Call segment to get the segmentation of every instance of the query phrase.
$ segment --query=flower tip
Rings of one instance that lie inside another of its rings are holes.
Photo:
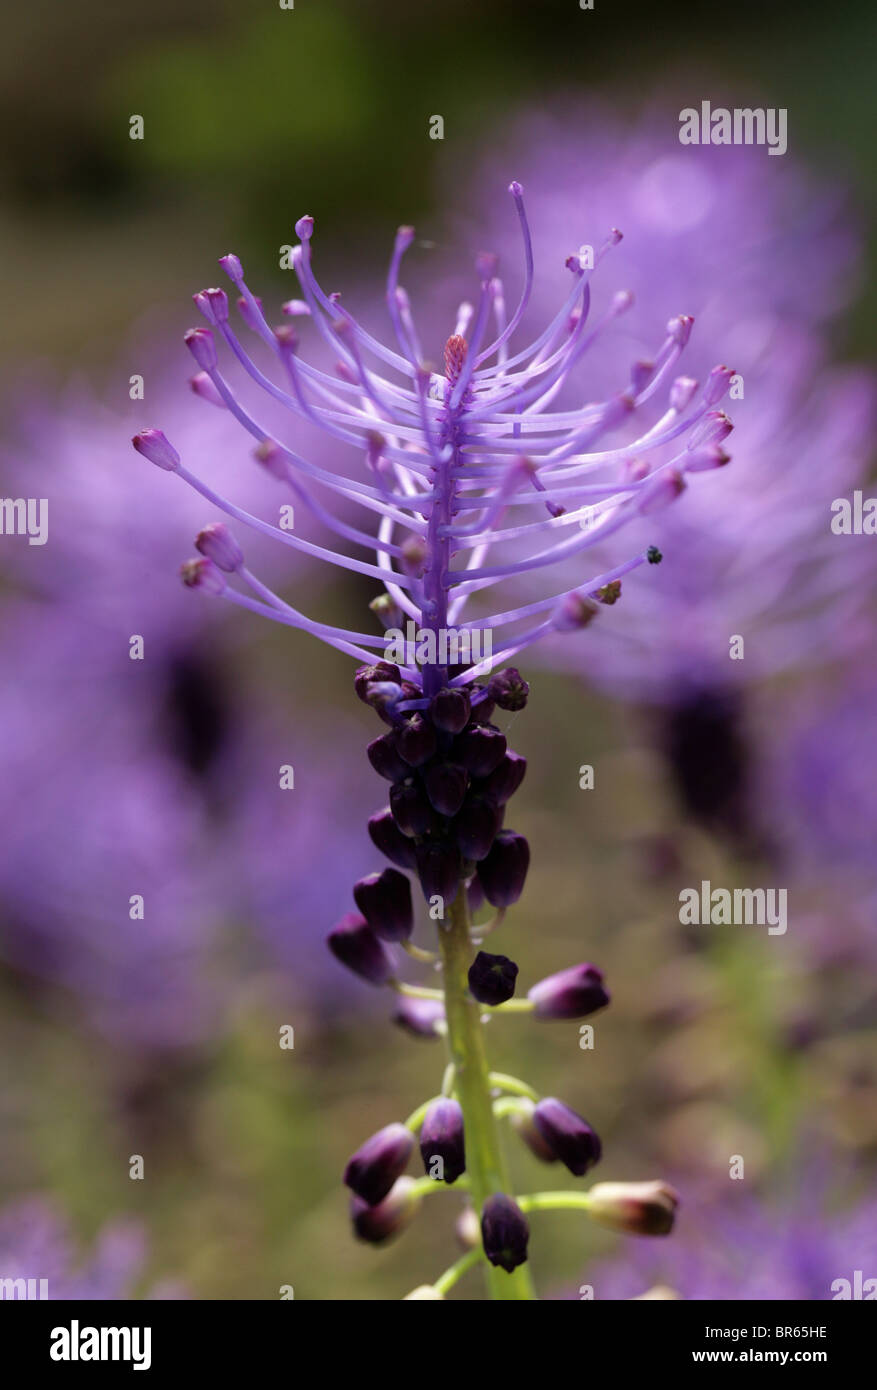
[[[235,253],[228,253],[219,258],[219,264],[234,283],[238,286],[243,279],[244,273],[241,261]]]
[[[211,330],[203,328],[192,328],[183,335],[185,343],[199,367],[208,372],[216,368],[217,360],[214,339]]]
[[[523,187],[521,183],[514,179],[508,186],[508,190],[515,199],[520,199],[523,194]]]
[[[206,372],[200,371],[189,379],[190,388],[199,397],[212,404],[221,408],[225,408],[225,403],[212,380]]]
[[[646,515],[656,512],[671,504],[684,490],[686,486],[684,477],[678,469],[669,469],[650,480],[645,486],[639,506],[640,513]]]
[[[495,277],[499,263],[499,259],[496,253],[488,252],[481,252],[476,255],[475,264],[476,272],[482,282],[489,283]]]
[[[281,312],[286,315],[292,317],[306,317],[310,316],[310,309],[305,301],[298,299],[292,299],[282,304],[281,308]]]
[[[609,237],[612,245],[617,245],[623,238],[623,232],[614,226],[610,231]]]
[[[694,316],[683,314],[674,317],[667,323],[667,331],[671,338],[682,348],[686,345],[690,337],[694,322]]]
[[[298,347],[298,336],[291,324],[280,324],[273,330],[279,349],[283,352],[290,354],[295,354]]]
[[[716,405],[726,393],[735,374],[734,370],[720,363],[712,369],[705,388],[704,397],[706,404],[710,406]]]
[[[223,593],[227,587],[226,581],[220,569],[209,559],[205,557],[197,557],[184,562],[180,569],[180,575],[183,583],[187,588],[197,589],[206,594],[219,595]]]
[[[697,391],[698,383],[695,378],[684,376],[675,379],[671,387],[669,398],[671,408],[678,412],[684,411],[690,403]]]
[[[213,325],[218,325],[227,321],[229,312],[228,299],[225,291],[217,287],[211,287],[198,292],[192,296],[194,302],[206,320]]]
[[[296,234],[302,242],[309,241],[313,235],[314,225],[314,221],[313,217],[309,215],[305,215],[296,222],[295,227]]]
[[[243,553],[237,541],[224,523],[210,523],[198,533],[195,542],[196,549],[221,570],[227,573],[233,573],[240,569],[244,561]]]
[[[400,254],[409,248],[413,242],[415,237],[415,230],[413,226],[407,225],[403,225],[398,228],[396,234],[395,243],[396,251]]]
[[[154,428],[147,428],[140,431],[132,437],[132,446],[151,463],[166,471],[176,471],[181,464],[180,456],[166,438],[162,431]]]

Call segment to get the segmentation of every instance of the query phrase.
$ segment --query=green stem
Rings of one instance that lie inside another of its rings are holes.
[[[500,1143],[499,1129],[493,1113],[491,1091],[480,1007],[468,993],[468,971],[472,958],[469,915],[465,889],[462,885],[444,923],[438,928],[443,965],[448,1048],[456,1071],[455,1088],[464,1116],[467,1173],[474,1207],[479,1216],[487,1198],[498,1191],[512,1196],[510,1181]],[[535,1297],[527,1264],[520,1266],[510,1274],[484,1261],[489,1294],[493,1300],[531,1300]]]
[[[479,1250],[472,1250],[462,1256],[434,1282],[434,1288],[441,1294],[446,1294],[461,1277],[479,1261],[481,1254]]]
[[[588,1193],[582,1193],[574,1191],[548,1191],[522,1196],[516,1199],[523,1212],[538,1211],[563,1210],[580,1210],[587,1211],[590,1206],[590,1198]]]

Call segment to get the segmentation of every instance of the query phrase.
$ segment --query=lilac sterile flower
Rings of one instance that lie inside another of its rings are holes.
[[[601,1157],[602,1147],[598,1136],[586,1121],[568,1106],[554,1098],[544,1098],[538,1102],[533,1113],[533,1123],[548,1146],[575,1176],[583,1176]]]
[[[608,1005],[610,997],[604,985],[604,974],[594,965],[583,963],[559,972],[540,981],[528,991],[528,997],[534,1005],[534,1017],[544,1019],[574,1019],[584,1017]]]
[[[394,1123],[385,1127],[369,1138],[349,1160],[344,1173],[344,1182],[356,1195],[371,1206],[375,1206],[385,1198],[406,1167],[414,1147],[414,1134],[402,1123]]]
[[[502,1004],[514,995],[515,985],[519,971],[518,966],[505,955],[492,954],[479,950],[468,972],[469,991],[478,1002],[491,1006]]]
[[[459,1103],[451,1098],[442,1097],[430,1104],[423,1121],[420,1134],[420,1150],[426,1173],[448,1184],[454,1183],[465,1170],[465,1155],[463,1114]]]
[[[495,1193],[486,1200],[482,1209],[481,1224],[483,1247],[487,1258],[493,1266],[498,1266],[510,1273],[526,1261],[529,1236],[529,1224],[523,1212],[513,1199],[503,1193]]]
[[[445,344],[442,371],[426,365],[399,273],[413,235],[406,227],[397,237],[386,286],[386,302],[397,345],[391,347],[372,334],[316,279],[312,259],[313,218],[300,218],[292,260],[307,311],[300,319],[337,359],[334,376],[305,359],[289,322],[272,329],[233,255],[220,262],[238,291],[243,325],[261,341],[276,369],[273,377],[262,370],[232,327],[225,295],[209,289],[194,298],[210,327],[190,331],[185,340],[211,390],[254,442],[257,454],[286,484],[302,510],[338,539],[330,548],[262,519],[221,493],[153,430],[140,430],[136,446],[235,522],[295,552],[381,582],[395,610],[413,625],[408,634],[358,631],[315,620],[272,592],[234,552],[234,584],[199,583],[221,599],[312,634],[372,667],[387,656],[389,682],[402,681],[393,709],[411,716],[399,733],[398,754],[414,768],[430,758],[434,725],[417,717],[441,690],[476,689],[477,679],[543,637],[567,630],[568,600],[598,595],[648,560],[646,549],[590,579],[578,564],[598,543],[682,490],[687,473],[706,466],[702,437],[731,378],[727,368],[715,368],[700,395],[675,383],[674,370],[692,331],[690,316],[670,318],[648,365],[639,362],[606,400],[558,409],[555,402],[573,390],[591,351],[630,307],[631,297],[623,292],[591,323],[591,279],[596,268],[622,238],[611,229],[592,258],[568,255],[560,307],[526,348],[512,348],[535,284],[532,245],[520,184],[509,186],[522,235],[525,279],[517,306],[508,317],[495,256],[477,257],[478,303],[460,309]],[[468,600],[522,574],[535,579],[558,565],[573,566],[577,577],[559,589],[549,578],[533,601],[466,621]],[[361,455],[361,470],[333,471],[307,460],[275,425],[278,412]],[[476,695],[513,710],[526,700],[526,683],[512,670]],[[219,364],[217,337],[242,373],[263,392],[265,410],[246,405]],[[391,718],[385,691],[369,694]],[[330,509],[319,498],[326,491],[344,506]],[[346,519],[351,507],[371,526]],[[362,683],[381,685],[372,673]]]

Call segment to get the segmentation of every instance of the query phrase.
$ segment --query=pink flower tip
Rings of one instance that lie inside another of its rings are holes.
[[[240,569],[244,561],[243,553],[238,543],[225,524],[220,522],[210,524],[201,530],[195,540],[196,549],[219,569],[228,573],[233,573]]]
[[[234,283],[238,286],[243,279],[244,275],[242,264],[238,256],[233,253],[228,253],[219,259],[219,264]]]
[[[216,595],[222,594],[227,587],[227,583],[220,569],[209,559],[205,557],[197,557],[184,562],[180,569],[180,573],[183,584],[187,587],[195,589],[207,594]]]
[[[200,291],[192,296],[194,302],[207,321],[215,326],[227,321],[229,312],[227,295],[223,289],[214,287]]]
[[[199,367],[208,372],[216,367],[217,359],[213,334],[209,329],[199,328],[194,328],[187,331],[184,336],[185,343]]]
[[[295,227],[296,234],[302,242],[310,240],[313,234],[314,226],[314,221],[313,217],[309,215],[305,215],[296,222]]]
[[[161,430],[148,428],[137,433],[132,439],[132,443],[135,449],[149,461],[165,471],[176,471],[180,465],[180,456],[167,439]]]

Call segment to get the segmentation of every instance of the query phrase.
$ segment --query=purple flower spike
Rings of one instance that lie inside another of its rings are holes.
[[[518,901],[522,893],[529,865],[530,854],[528,842],[524,837],[512,831],[500,831],[489,853],[479,864],[478,873],[488,901],[495,907],[507,907]]]
[[[426,1174],[450,1185],[465,1172],[465,1159],[463,1113],[458,1101],[448,1098],[440,1098],[429,1107],[422,1125],[420,1137],[420,1150]]]
[[[413,1191],[415,1179],[404,1176],[398,1178],[386,1196],[377,1204],[371,1205],[360,1196],[352,1195],[350,1201],[350,1214],[354,1232],[359,1239],[370,1244],[381,1244],[399,1235],[416,1215],[423,1199]]]
[[[513,1199],[501,1193],[495,1193],[485,1201],[481,1219],[482,1240],[485,1253],[491,1264],[502,1268],[509,1273],[526,1261],[529,1236],[529,1224],[523,1212]]]
[[[534,1017],[541,1019],[575,1019],[585,1017],[608,1005],[610,997],[604,986],[604,976],[598,968],[590,964],[582,963],[559,972],[540,981],[528,991],[528,997],[534,1004]]]
[[[349,1160],[344,1172],[343,1182],[359,1197],[370,1206],[374,1207],[385,1198],[406,1167],[414,1147],[414,1134],[404,1125],[397,1122],[385,1127],[369,1138]]]
[[[583,1176],[601,1157],[602,1147],[597,1135],[584,1119],[570,1108],[555,1098],[545,1098],[537,1104],[533,1113],[533,1123],[548,1146],[575,1176]]]
[[[386,984],[395,976],[395,966],[392,958],[376,934],[363,918],[353,913],[348,913],[328,935],[327,943],[334,956],[349,969],[370,983],[380,987]]]
[[[409,938],[413,929],[413,910],[409,880],[396,869],[386,868],[380,874],[376,873],[360,880],[354,885],[353,894],[357,906],[371,928],[383,940],[399,942]]]
[[[476,1000],[486,1005],[495,1006],[505,1002],[514,995],[516,981],[519,971],[518,966],[506,956],[479,951],[468,972],[469,989]]]

